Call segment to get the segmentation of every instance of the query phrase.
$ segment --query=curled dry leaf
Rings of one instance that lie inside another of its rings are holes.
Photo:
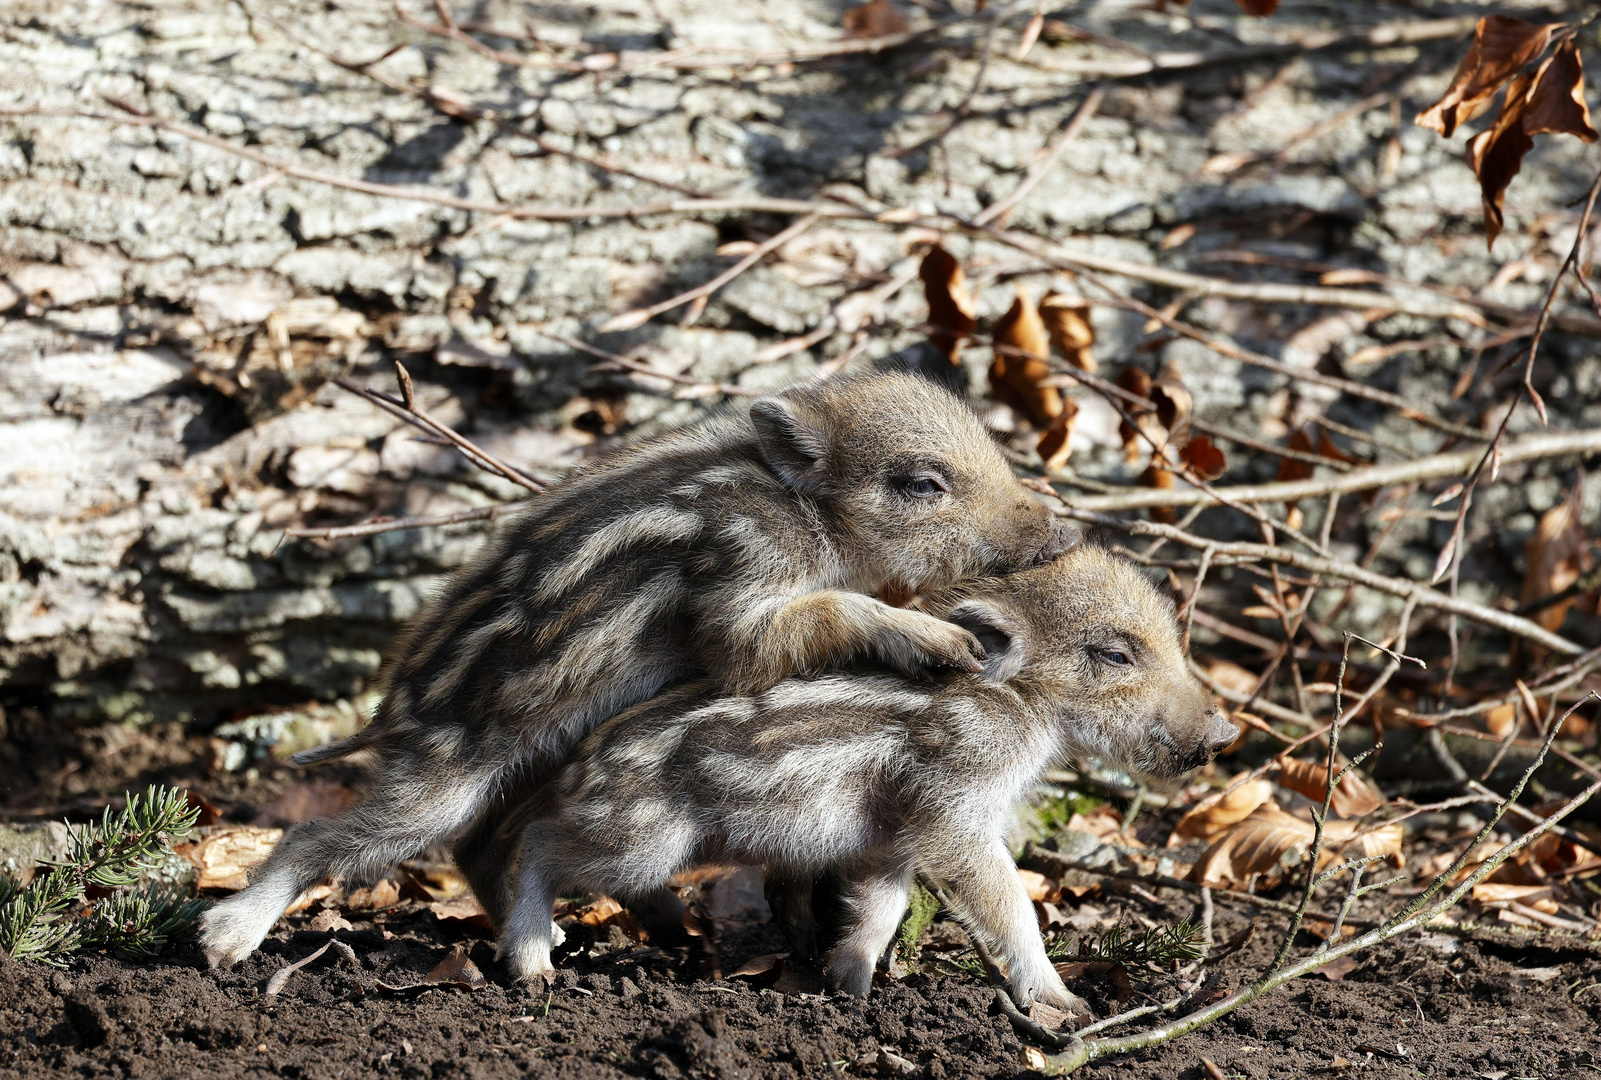
[[[1274,782],[1260,778],[1247,781],[1234,789],[1204,800],[1181,817],[1167,843],[1169,849],[1191,842],[1213,843],[1271,799],[1274,791]]]
[[[848,38],[871,38],[891,36],[907,32],[909,25],[905,17],[892,0],[871,0],[865,3],[847,10],[842,17],[841,24]]]
[[[1188,440],[1180,451],[1180,458],[1200,480],[1208,482],[1218,479],[1227,470],[1227,462],[1225,454],[1213,444],[1208,436],[1197,436]]]
[[[1341,818],[1356,818],[1371,813],[1386,804],[1384,798],[1353,770],[1349,770],[1335,786],[1330,808],[1335,815]],[[1322,803],[1327,789],[1327,765],[1323,762],[1290,759],[1282,762],[1277,778],[1279,784],[1317,803]]]
[[[1157,420],[1168,433],[1170,443],[1182,441],[1182,434],[1188,425],[1194,399],[1175,370],[1167,369],[1152,384],[1147,396],[1152,404]]]
[[[1365,464],[1362,459],[1343,450],[1330,438],[1327,432],[1319,430],[1315,441],[1311,424],[1294,431],[1286,445],[1287,449],[1301,453],[1314,454],[1327,459],[1348,464]],[[1316,468],[1312,463],[1281,457],[1278,470],[1277,479],[1282,482],[1308,479],[1313,476]]]
[[[468,956],[464,947],[458,945],[423,978],[423,984],[459,986],[471,990],[481,989],[487,981],[479,969]]]
[[[1025,417],[1037,428],[1044,429],[1062,412],[1062,395],[1058,388],[1041,384],[1049,377],[1049,336],[1039,311],[1025,291],[1019,286],[1012,306],[995,324],[993,334],[995,350],[989,375],[993,396]]]
[[[1284,811],[1270,799],[1213,844],[1195,864],[1189,879],[1207,886],[1243,885],[1261,875],[1277,875],[1303,862],[1316,832],[1311,823]],[[1358,821],[1331,820],[1325,824],[1324,841],[1318,864],[1319,870],[1348,857],[1384,856],[1395,866],[1402,865],[1400,852],[1403,833],[1400,823],[1386,825],[1364,833]]]
[[[1174,485],[1174,477],[1172,471],[1153,462],[1141,474],[1136,481],[1139,486],[1160,490],[1171,490]],[[1170,524],[1177,518],[1172,507],[1152,507],[1151,516],[1153,520]]]
[[[1586,99],[1582,61],[1574,40],[1570,39],[1557,47],[1538,69],[1524,116],[1524,126],[1527,134],[1572,134],[1586,142],[1595,142],[1599,135],[1593,126]]]
[[[1241,694],[1252,694],[1258,685],[1258,677],[1242,666],[1226,660],[1213,660],[1206,664],[1205,669],[1209,678],[1220,687]]]
[[[1486,111],[1496,92],[1545,49],[1557,24],[1533,24],[1501,15],[1491,15],[1480,19],[1475,29],[1474,39],[1446,92],[1439,101],[1416,116],[1414,122],[1449,138],[1461,123],[1469,121]]]
[[[1523,582],[1521,600],[1526,604],[1560,593],[1574,584],[1591,563],[1589,545],[1579,517],[1578,488],[1569,497],[1542,515],[1534,533],[1526,543],[1528,569]],[[1567,600],[1551,605],[1532,617],[1546,629],[1556,631],[1562,624],[1573,601]]]
[[[1474,136],[1468,143],[1469,160],[1480,182],[1488,245],[1492,245],[1504,225],[1505,190],[1520,170],[1523,158],[1532,146],[1535,133],[1571,134],[1586,142],[1595,142],[1598,136],[1592,125],[1585,100],[1582,62],[1572,40],[1559,47],[1531,76],[1520,75],[1509,82],[1502,108],[1493,126]],[[1544,408],[1535,400],[1543,416]]]
[[[976,325],[973,302],[969,295],[961,265],[943,246],[935,245],[921,260],[919,271],[929,309],[930,342],[955,363],[958,350],[962,342],[971,335]]]
[[[1115,381],[1118,387],[1143,402],[1148,400],[1152,385],[1151,376],[1138,366],[1129,366],[1119,373]],[[1140,431],[1126,419],[1120,423],[1119,433],[1123,443],[1126,461],[1131,464],[1140,457]],[[1145,417],[1153,415],[1148,405],[1133,404],[1122,398],[1117,405],[1138,424]]]
[[[1047,330],[1050,341],[1064,360],[1081,370],[1093,374],[1098,370],[1092,349],[1096,338],[1090,318],[1090,307],[1085,301],[1050,291],[1040,302],[1039,312]]]
[[[1060,899],[1062,891],[1060,884],[1042,874],[1019,867],[1018,875],[1030,900],[1039,903],[1053,903]]]
[[[1259,17],[1271,16],[1278,8],[1280,0],[1236,0],[1237,5],[1248,15]]]
[[[1037,445],[1037,450],[1047,470],[1053,472],[1062,468],[1070,455],[1073,426],[1079,411],[1079,405],[1070,398],[1063,397],[1062,410],[1041,435]]]

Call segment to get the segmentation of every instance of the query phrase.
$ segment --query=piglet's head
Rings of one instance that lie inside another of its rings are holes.
[[[1012,686],[1058,727],[1061,743],[1066,753],[1091,756],[1152,778],[1174,778],[1207,763],[1237,738],[1237,729],[1224,718],[1188,668],[1172,603],[1130,563],[1092,545],[1080,545],[1045,565],[976,584],[964,590],[944,615],[976,635],[987,651],[986,677]]]
[[[958,581],[1037,565],[1071,546],[1077,534],[1057,523],[1046,507],[1017,481],[1006,460],[971,409],[947,391],[918,376],[904,373],[883,373],[792,388],[752,403],[751,417],[764,461],[781,482],[816,505],[848,558],[870,578],[914,589],[939,589]]]

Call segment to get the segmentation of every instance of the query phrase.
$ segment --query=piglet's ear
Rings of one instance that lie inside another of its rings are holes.
[[[780,396],[758,398],[751,406],[750,413],[764,460],[788,487],[802,491],[814,489],[821,480],[822,463],[828,446],[820,428],[802,415],[792,402]]]
[[[1017,675],[1027,658],[1027,641],[1016,620],[998,607],[980,600],[968,600],[960,604],[947,616],[948,620],[966,629],[978,639],[986,653],[984,667],[986,676],[994,682],[1007,682]]]

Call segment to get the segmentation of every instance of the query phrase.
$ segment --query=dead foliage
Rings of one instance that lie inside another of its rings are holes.
[[[1492,247],[1503,226],[1506,191],[1538,134],[1570,134],[1588,143],[1598,140],[1586,102],[1583,63],[1574,38],[1562,24],[1533,24],[1499,14],[1480,18],[1473,41],[1446,92],[1438,102],[1416,115],[1415,122],[1449,137],[1459,125],[1487,112],[1496,94],[1503,91],[1501,110],[1491,125],[1468,140],[1468,158],[1481,186],[1487,244]],[[1536,66],[1554,39],[1560,42]]]

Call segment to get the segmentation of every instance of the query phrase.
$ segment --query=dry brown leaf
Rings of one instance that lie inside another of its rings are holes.
[[[1512,901],[1527,902],[1547,897],[1551,894],[1552,886],[1548,884],[1540,885],[1498,883],[1486,881],[1474,886],[1471,892],[1471,897],[1474,902],[1483,904]]]
[[[1286,445],[1287,449],[1301,453],[1314,454],[1331,460],[1348,464],[1367,464],[1364,460],[1347,452],[1334,443],[1326,431],[1319,431],[1317,441],[1313,440],[1312,424],[1307,424],[1292,434]],[[1311,463],[1281,457],[1277,477],[1280,482],[1309,479],[1314,475],[1316,466]]]
[[[1120,814],[1111,806],[1102,806],[1093,810],[1087,815],[1076,813],[1070,818],[1067,829],[1088,833],[1102,840],[1116,838],[1122,843],[1138,846],[1138,841],[1122,836],[1123,823]]]
[[[493,925],[476,897],[470,896],[463,896],[452,899],[429,902],[427,907],[437,920],[465,922],[488,929],[493,929]]]
[[[1148,400],[1152,384],[1150,374],[1136,366],[1130,366],[1120,372],[1115,381],[1117,386],[1142,401]],[[1131,464],[1139,459],[1141,439],[1139,430],[1127,420],[1120,422],[1119,433],[1123,443],[1126,461]],[[1148,405],[1133,404],[1122,398],[1116,404],[1138,423],[1145,417],[1152,415]]]
[[[479,989],[486,985],[487,981],[479,969],[468,956],[464,946],[458,945],[422,979],[423,984],[459,986],[471,990]]]
[[[1543,133],[1573,135],[1586,142],[1596,142],[1598,135],[1592,124],[1586,98],[1582,61],[1574,39],[1569,39],[1557,48],[1542,64],[1536,74],[1523,121],[1525,131],[1531,136]]]
[[[1531,78],[1520,75],[1509,85],[1501,112],[1492,126],[1474,136],[1467,145],[1469,161],[1480,183],[1487,241],[1487,245],[1492,247],[1504,224],[1504,203],[1506,189],[1520,170],[1523,158],[1533,145],[1533,140],[1524,129],[1523,118]]]
[[[1063,467],[1070,455],[1073,426],[1079,411],[1079,405],[1070,398],[1062,397],[1062,410],[1040,436],[1037,449],[1047,471],[1057,471]]]
[[[262,808],[252,821],[255,826],[285,827],[304,821],[331,816],[345,809],[355,800],[355,793],[340,783],[314,782],[293,786]]]
[[[1206,671],[1211,680],[1225,689],[1242,694],[1250,694],[1255,691],[1259,677],[1236,663],[1224,660],[1213,660],[1206,665]]]
[[[342,891],[328,879],[305,890],[285,910],[284,915],[298,914],[325,900],[332,899],[336,901],[342,898]]]
[[[1036,10],[1021,36],[1014,57],[1015,61],[1021,63],[1032,49],[1043,31],[1045,19],[1042,10]]]
[[[1335,786],[1330,808],[1338,818],[1357,818],[1374,811],[1385,805],[1385,799],[1352,769]],[[1276,778],[1279,784],[1317,803],[1322,803],[1327,789],[1327,765],[1321,762],[1290,759],[1282,762]]]
[[[346,891],[342,903],[343,907],[350,910],[387,910],[395,907],[401,902],[401,891],[400,884],[394,880],[385,878],[366,887]]]
[[[1485,112],[1497,91],[1546,48],[1551,33],[1559,24],[1533,24],[1500,15],[1491,15],[1480,19],[1475,29],[1474,39],[1446,92],[1437,103],[1416,116],[1414,122],[1449,137],[1460,124],[1473,119]]]
[[[1152,384],[1147,396],[1152,404],[1157,420],[1169,434],[1170,441],[1177,440],[1188,425],[1194,399],[1175,369],[1168,368]]]
[[[624,910],[620,902],[609,896],[603,896],[573,913],[582,924],[590,926],[602,926]]]
[[[1468,143],[1469,160],[1480,182],[1488,242],[1491,246],[1504,225],[1504,201],[1507,187],[1520,170],[1523,158],[1533,145],[1533,135],[1541,133],[1570,134],[1590,143],[1598,139],[1585,103],[1582,63],[1574,43],[1570,40],[1552,54],[1532,76],[1518,76],[1508,84],[1502,108],[1493,126],[1474,136]]]
[[[1516,706],[1511,703],[1505,703],[1490,710],[1484,714],[1486,728],[1488,732],[1498,738],[1504,738],[1511,732],[1517,721],[1517,713]]]
[[[752,958],[733,971],[727,973],[727,978],[748,977],[756,977],[768,975],[776,975],[782,972],[785,961],[789,954],[780,952],[760,955]]]
[[[1570,496],[1541,516],[1534,533],[1526,543],[1527,569],[1523,583],[1521,599],[1526,604],[1560,593],[1575,583],[1590,564],[1589,545],[1579,517],[1578,492],[1577,488]],[[1543,627],[1554,632],[1561,626],[1573,602],[1569,599],[1552,605],[1532,616]]]
[[[1281,0],[1236,0],[1237,5],[1248,15],[1260,17],[1271,16],[1277,9]]]
[[[1272,781],[1260,778],[1245,782],[1235,789],[1204,800],[1178,820],[1166,846],[1171,848],[1195,841],[1211,844],[1272,798],[1274,785]],[[1252,687],[1256,680],[1252,676]]]
[[[1061,897],[1061,889],[1060,884],[1040,873],[1020,868],[1017,872],[1030,900],[1039,903],[1053,903]]]
[[[871,0],[847,10],[842,17],[841,24],[848,38],[874,38],[901,34],[907,32],[909,25],[905,17],[891,0]]]
[[[1198,230],[1196,225],[1192,223],[1184,223],[1172,229],[1161,238],[1160,245],[1161,250],[1169,250],[1183,245],[1193,238]]]
[[[989,377],[994,397],[1025,417],[1038,429],[1046,429],[1063,410],[1061,391],[1055,387],[1042,385],[1050,376],[1049,357],[1050,340],[1044,323],[1037,308],[1023,289],[1019,286],[1013,304],[995,325],[993,335],[995,350]]]
[[[1095,338],[1088,302],[1051,291],[1040,301],[1039,312],[1045,324],[1051,343],[1066,362],[1090,374],[1097,372],[1097,363],[1092,352]]]
[[[1203,435],[1189,439],[1180,450],[1180,457],[1196,476],[1207,483],[1218,479],[1227,470],[1227,462],[1225,454],[1213,444],[1209,437]]]
[[[1191,871],[1190,880],[1208,886],[1244,885],[1260,875],[1276,875],[1303,861],[1316,832],[1312,823],[1290,814],[1269,800],[1220,838],[1200,858]],[[1348,857],[1384,856],[1393,864],[1399,864],[1403,827],[1397,822],[1360,835],[1361,823],[1356,821],[1330,821],[1325,825],[1323,846],[1318,863],[1319,870]]]
[[[174,850],[195,865],[199,872],[196,888],[237,891],[248,885],[248,872],[265,859],[283,834],[283,829],[241,825],[219,829],[195,842],[177,846]]]
[[[935,245],[921,260],[919,272],[929,310],[930,342],[954,362],[962,342],[971,335],[976,326],[973,302],[968,293],[964,274],[960,264],[943,246]]]

